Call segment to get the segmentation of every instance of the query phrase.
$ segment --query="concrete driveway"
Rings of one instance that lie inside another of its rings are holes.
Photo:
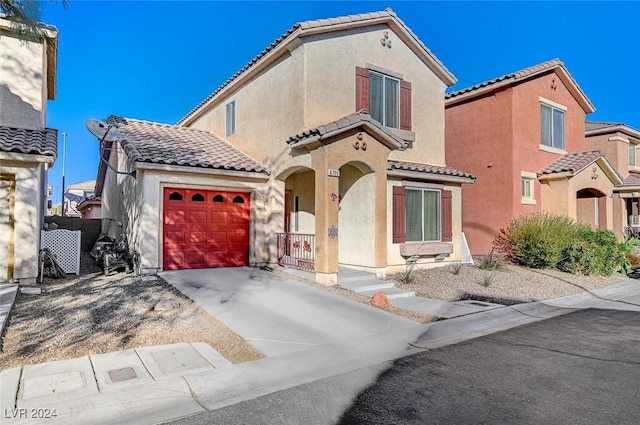
[[[328,292],[310,285],[255,268],[232,268],[206,269],[161,272],[160,276],[211,314],[223,322],[267,356],[273,356],[317,346],[420,325],[415,322]]]

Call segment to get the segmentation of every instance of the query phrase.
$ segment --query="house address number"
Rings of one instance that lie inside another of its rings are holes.
[[[328,176],[335,177],[339,177],[340,175],[340,170],[336,169],[328,169]]]

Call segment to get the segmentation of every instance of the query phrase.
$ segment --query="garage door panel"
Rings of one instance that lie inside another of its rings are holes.
[[[167,225],[184,224],[185,222],[185,215],[184,211],[170,210],[165,210],[164,217],[164,223]]]
[[[207,233],[203,231],[193,231],[189,232],[186,238],[185,243],[189,245],[196,244],[206,244],[207,242]]]
[[[228,252],[228,256],[227,260],[228,264],[232,265],[233,266],[242,266],[247,264],[248,260],[248,254],[243,251],[237,251],[231,250]]]
[[[213,251],[209,252],[209,261],[212,267],[223,267],[231,265],[228,260],[229,260],[228,250],[224,249],[225,250]]]
[[[164,255],[164,261],[165,263],[164,268],[172,270],[185,268],[184,257],[184,253],[178,251],[170,250],[169,251],[165,250]]]
[[[188,214],[188,223],[191,224],[203,224],[207,223],[207,212],[205,211],[189,211]]]
[[[226,225],[228,221],[228,213],[224,211],[213,211],[209,213],[210,215],[210,223],[214,223],[219,224]],[[214,204],[215,208],[216,204]]]
[[[248,242],[248,232],[245,230],[233,230],[235,231],[230,231],[228,232],[229,242],[232,244],[247,244]]]
[[[167,269],[182,269],[211,267],[248,266],[249,232],[249,196],[245,193],[180,189],[184,194],[185,202],[179,202],[166,200],[179,189],[165,189],[164,230],[163,266]],[[195,195],[202,195],[203,202],[194,202]]]

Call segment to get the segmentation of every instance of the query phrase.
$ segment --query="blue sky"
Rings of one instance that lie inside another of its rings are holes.
[[[97,140],[86,130],[85,121],[90,118],[104,118],[113,114],[173,124],[263,49],[294,24],[301,21],[382,10],[390,6],[459,80],[450,90],[458,89],[554,58],[560,58],[598,110],[586,118],[590,120],[619,121],[640,129],[640,33],[637,28],[640,2],[364,2],[215,2],[211,1],[191,2],[103,2],[71,1],[66,11],[59,3],[44,3],[42,20],[59,29],[58,83],[56,100],[48,102],[48,126],[67,133],[65,174],[67,184],[95,178],[98,163]],[[60,158],[49,174],[49,183],[55,187],[54,203],[59,202],[62,165],[62,138],[60,134]]]

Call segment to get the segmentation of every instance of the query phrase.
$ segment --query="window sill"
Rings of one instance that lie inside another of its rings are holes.
[[[443,254],[451,254],[453,251],[453,244],[448,242],[410,242],[406,243],[400,244],[400,255],[404,257],[410,257],[415,255],[424,256],[437,256]]]
[[[542,151],[544,151],[550,153],[563,155],[567,153],[567,151],[566,150],[548,146],[544,145],[541,144],[539,149]]]
[[[629,165],[628,167],[628,171],[633,172],[640,172],[640,166]]]
[[[537,203],[535,199],[523,198],[521,200],[521,204],[524,205],[537,205]]]

